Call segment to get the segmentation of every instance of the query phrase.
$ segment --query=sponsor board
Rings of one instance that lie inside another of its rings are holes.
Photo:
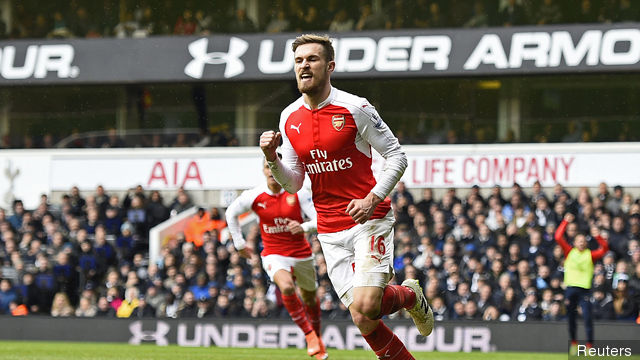
[[[153,343],[160,345],[176,344],[179,346],[206,347],[212,346],[227,347],[285,348],[289,347],[306,348],[305,336],[295,324],[282,324],[236,323],[224,324],[204,323],[196,324],[178,323],[174,337],[168,336],[171,332],[170,324],[164,321],[160,321],[144,326],[142,321],[134,321],[128,326],[131,333],[130,344]],[[485,326],[456,326],[452,328],[436,327],[430,337],[422,337],[414,326],[397,325],[392,327],[393,331],[406,345],[409,350],[415,351],[466,352],[476,351],[487,352],[497,350],[491,342],[491,330]],[[370,349],[370,348],[355,325],[342,326],[326,325],[322,332],[323,341],[327,347],[341,350]]]
[[[8,150],[0,153],[0,206],[7,208],[16,197],[22,199],[29,210],[38,206],[41,194],[49,194],[53,191],[69,191],[74,184],[84,191],[94,191],[99,184],[113,191],[126,190],[141,184],[146,190],[174,190],[180,187],[190,190],[243,190],[262,184],[262,157],[255,147],[237,148],[172,149],[28,150]],[[640,163],[640,143],[592,143],[588,144],[538,144],[534,147],[528,144],[490,145],[421,146],[417,145],[403,146],[408,158],[408,167],[402,179],[409,188],[445,188],[449,187],[466,188],[476,185],[490,187],[495,185],[510,186],[515,182],[529,188],[537,179],[547,190],[558,183],[568,187],[596,186],[603,181],[612,186],[640,187],[640,168],[628,165]],[[310,173],[341,170],[352,166],[351,159],[332,159],[307,165],[306,170]],[[375,176],[384,169],[384,160],[374,151],[372,167]],[[313,156],[324,160],[325,151],[317,148]]]
[[[294,347],[304,353],[304,337],[299,329],[288,319],[207,318],[203,319],[146,319],[142,320],[105,318],[14,317],[0,315],[0,340],[30,340],[108,342],[154,345],[209,346],[275,348]],[[566,322],[532,321],[525,324],[518,322],[448,321],[439,322],[431,335],[425,338],[419,335],[410,320],[385,320],[386,324],[390,327],[412,352],[435,351],[512,351],[565,352],[567,348]],[[353,324],[348,320],[330,320],[324,319],[323,339],[330,349],[355,349],[366,348],[365,342]],[[621,341],[637,340],[637,325],[627,322],[596,322],[595,344],[612,344],[606,339],[617,339]],[[544,334],[544,336],[531,336],[531,334]]]
[[[334,34],[333,41],[336,52],[336,66],[335,77],[354,78],[386,77],[477,76],[509,74],[529,74],[639,71],[640,67],[640,24],[635,23],[473,29],[380,31]],[[115,83],[219,80],[223,81],[248,80],[293,79],[292,71],[294,62],[291,46],[296,34],[235,34],[206,37],[154,37],[143,39],[119,39],[12,41],[0,41],[0,84],[89,83]]]

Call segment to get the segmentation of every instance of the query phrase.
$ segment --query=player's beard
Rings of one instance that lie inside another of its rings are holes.
[[[322,84],[323,84],[326,78],[327,74],[323,73],[312,73],[311,81],[303,81],[298,76],[297,79],[298,90],[303,94],[310,95],[314,95],[320,92],[322,88]]]

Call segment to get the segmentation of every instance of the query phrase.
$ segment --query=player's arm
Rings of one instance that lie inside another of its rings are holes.
[[[260,138],[260,146],[274,177],[288,193],[295,193],[301,188],[304,181],[304,169],[287,136],[283,127],[286,119],[281,119],[281,128],[279,132],[269,131],[263,132]],[[277,156],[276,150],[281,139],[283,143],[280,149],[281,159]]]
[[[252,249],[246,246],[246,242],[242,233],[240,224],[238,218],[240,215],[250,210],[255,197],[250,190],[246,190],[239,197],[235,199],[227,209],[225,215],[229,231],[232,237],[234,246],[238,251],[242,257],[250,258],[252,254]]]
[[[591,234],[593,238],[595,238],[599,245],[599,248],[591,252],[592,260],[594,263],[604,257],[609,250],[609,246],[607,240],[603,238],[599,230],[595,225],[591,229]]]
[[[369,194],[363,199],[357,199],[351,202],[346,211],[353,217],[355,222],[364,223],[372,215],[375,208],[380,202],[384,200],[393,189],[404,173],[408,164],[407,158],[399,143],[399,141],[384,122],[373,106],[365,100],[354,115],[357,127],[363,142],[355,145],[360,146],[366,146],[370,145],[374,149],[385,159],[385,164],[376,184]]]
[[[574,215],[567,213],[562,221],[556,230],[554,237],[555,241],[562,247],[566,258],[568,255],[572,248],[566,240],[564,235],[567,225],[575,219]]]
[[[293,234],[306,233],[317,230],[317,214],[314,205],[312,201],[312,197],[311,193],[305,190],[302,190],[297,193],[303,215],[307,217],[309,220],[301,224],[296,221],[290,221],[288,225],[289,231]]]

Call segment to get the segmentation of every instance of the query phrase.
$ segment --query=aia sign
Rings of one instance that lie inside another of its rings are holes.
[[[176,161],[156,161],[153,165],[150,172],[147,183],[147,187],[183,187],[187,184],[191,185],[194,181],[199,187],[203,187],[203,182],[197,161],[184,162]]]

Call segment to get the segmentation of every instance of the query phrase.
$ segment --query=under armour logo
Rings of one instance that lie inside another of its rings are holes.
[[[169,341],[166,337],[170,330],[170,325],[163,321],[158,321],[156,327],[156,331],[142,331],[142,321],[135,321],[129,325],[129,330],[133,336],[128,343],[137,345],[144,341],[155,341],[157,345],[165,346],[169,345]]]
[[[291,129],[296,130],[299,135],[300,133],[300,127],[302,123],[301,121],[298,125],[299,126],[296,126],[292,124],[290,126]]]
[[[224,74],[224,78],[230,78],[238,75],[244,72],[245,68],[244,64],[240,58],[247,50],[249,46],[248,42],[236,37],[230,37],[229,50],[227,53],[223,52],[215,52],[207,53],[208,44],[209,42],[208,38],[203,38],[195,41],[189,44],[188,50],[193,59],[185,66],[184,73],[189,76],[198,79],[202,78],[204,70],[205,64],[226,64]]]
[[[256,204],[258,207],[263,207],[261,208],[266,209],[266,203],[260,202]]]

